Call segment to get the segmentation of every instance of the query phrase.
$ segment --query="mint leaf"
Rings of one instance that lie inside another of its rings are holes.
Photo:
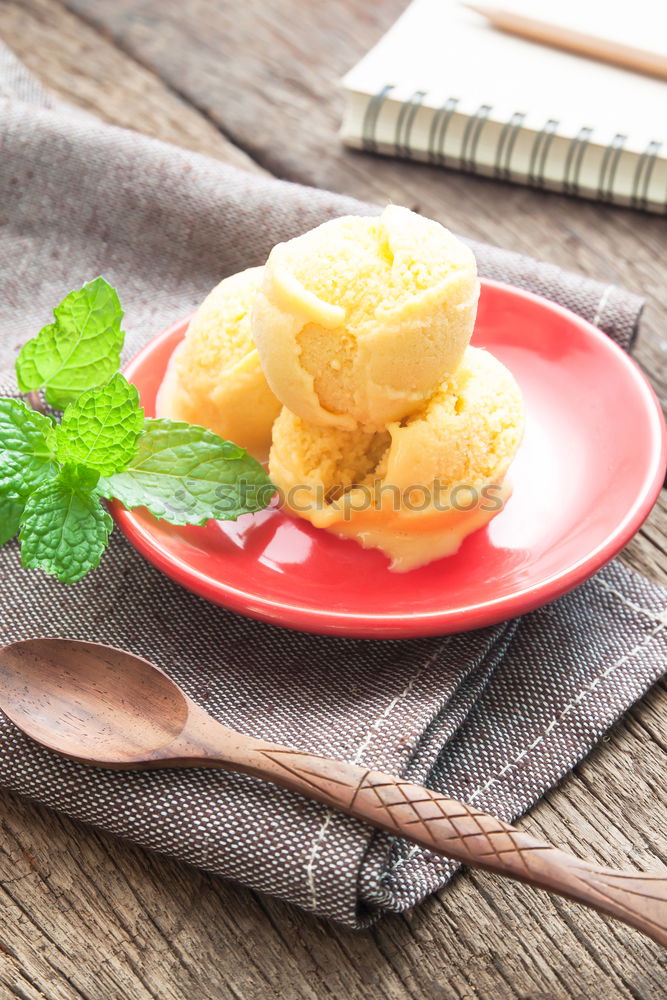
[[[20,518],[24,507],[23,500],[4,497],[0,497],[0,546],[4,544],[15,536],[18,530]]]
[[[95,490],[100,478],[100,473],[85,466],[69,463],[64,465],[60,471],[59,476],[60,481],[73,489],[91,493]]]
[[[75,403],[68,406],[64,413],[61,425],[56,428],[57,456],[60,461],[82,464],[107,476],[124,469],[135,455],[138,438],[144,427],[144,418],[136,388],[118,372],[105,386],[85,391]]]
[[[45,480],[56,474],[58,468],[55,458],[56,441],[54,425],[48,417],[29,408],[20,400],[0,397],[0,496],[17,499],[26,497]]]
[[[55,322],[43,328],[37,336],[25,344],[16,362],[16,371],[19,387],[24,392],[45,388],[47,403],[61,410],[84,391],[107,381],[119,367],[124,335],[120,326],[123,314],[116,291],[101,276],[77,290],[70,293],[54,310]]]
[[[66,465],[56,478],[42,485],[28,498],[20,522],[20,539],[22,563],[25,568],[42,569],[66,583],[75,583],[98,566],[114,523],[94,491],[99,477],[98,473],[78,466]]]
[[[146,420],[145,429],[138,442],[137,454],[124,471],[100,480],[98,489],[105,498],[115,498],[127,508],[143,506],[156,516],[176,525],[204,525],[209,519],[234,520],[242,514],[259,510],[267,506],[275,490],[261,465],[241,448],[200,427],[164,419]]]

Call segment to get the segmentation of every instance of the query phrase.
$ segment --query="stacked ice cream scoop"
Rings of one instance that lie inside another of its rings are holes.
[[[521,440],[524,412],[520,391],[508,370],[488,352],[468,346],[474,325],[479,288],[474,258],[470,250],[442,226],[400,207],[390,206],[378,218],[342,217],[273,248],[265,265],[227,278],[213,290],[193,318],[184,341],[174,357],[159,397],[159,415],[201,423],[264,459],[269,452],[269,471],[287,509],[317,526],[386,552],[394,570],[407,570],[456,551],[464,538],[500,511],[509,493],[505,474]]]

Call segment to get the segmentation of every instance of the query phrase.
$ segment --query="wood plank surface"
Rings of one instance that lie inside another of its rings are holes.
[[[0,795],[0,1000],[197,1000],[323,997],[456,1000],[616,1000],[663,1000],[667,993],[667,959],[658,947],[630,930],[568,903],[482,873],[466,873],[410,916],[387,918],[369,932],[356,934],[312,918],[288,906],[104,836],[5,793]],[[662,395],[667,398],[667,346],[663,323],[667,305],[666,228],[662,219],[343,150],[336,136],[342,106],[337,80],[382,33],[405,6],[404,0],[314,2],[310,0],[112,0],[0,0],[0,35],[52,91],[114,123],[132,127],[250,169],[371,199],[406,203],[462,232],[642,291],[649,298],[637,355]],[[607,864],[657,868],[667,864],[665,764],[667,760],[667,690],[663,682],[627,714],[595,751],[521,822],[526,829]],[[664,492],[648,523],[624,554],[626,561],[658,581],[667,582],[667,498]]]

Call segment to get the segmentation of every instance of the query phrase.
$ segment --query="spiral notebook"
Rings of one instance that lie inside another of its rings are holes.
[[[667,82],[497,31],[484,18],[454,0],[415,0],[374,49],[343,79],[347,105],[341,134],[346,145],[367,150],[416,160],[667,215]],[[632,43],[652,48],[667,46],[664,6],[654,0],[633,0],[632,11],[615,30],[632,34]],[[574,18],[573,26],[580,27],[582,18],[596,16],[608,32],[613,5],[589,0],[561,0],[559,15]],[[550,0],[529,0],[531,16],[553,21],[555,8]]]

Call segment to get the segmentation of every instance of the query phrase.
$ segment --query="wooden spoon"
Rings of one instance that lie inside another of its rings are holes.
[[[254,775],[318,801],[431,851],[568,897],[628,923],[667,947],[667,875],[615,871],[585,862],[467,804],[389,774],[251,738],[222,725],[200,708],[167,676],[144,659],[105,645],[61,639],[36,639],[11,644],[0,651],[0,708],[17,727],[44,747],[84,763],[113,768],[139,768],[213,766]]]

